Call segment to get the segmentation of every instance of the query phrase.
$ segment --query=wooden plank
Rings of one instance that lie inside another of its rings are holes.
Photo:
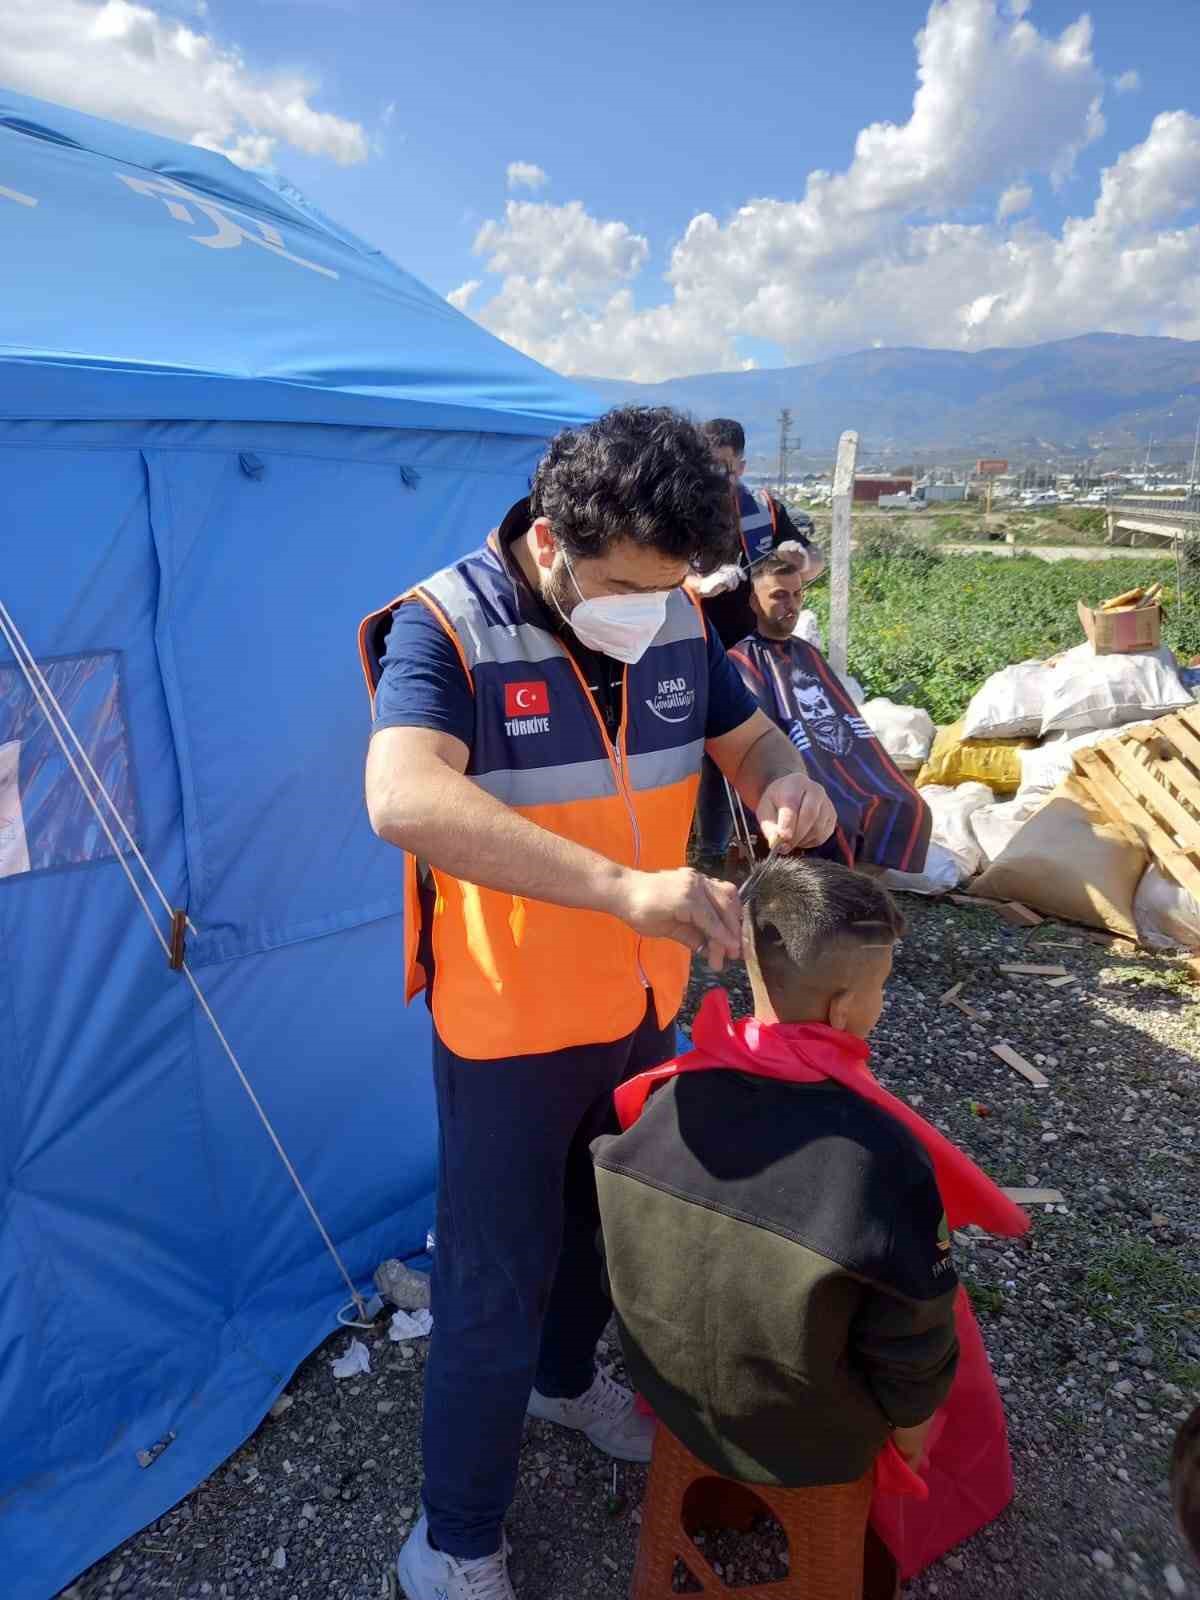
[[[1053,978],[1059,978],[1067,976],[1067,969],[1060,964],[1012,963],[999,963],[999,971],[1006,974]]]
[[[1165,786],[1155,781],[1123,745],[1105,746],[1105,754],[1112,764],[1114,771],[1135,797],[1151,807],[1162,821],[1185,835],[1192,829],[1195,819]]]
[[[1024,1077],[1034,1088],[1044,1088],[1049,1086],[1049,1080],[1038,1068],[1027,1061],[1008,1044],[992,1044],[991,1050],[1000,1060]]]
[[[1038,913],[1022,903],[1015,901],[1000,903],[997,909],[997,914],[1011,925],[1019,927],[1038,927],[1046,920]]]
[[[1141,849],[1150,850],[1143,813],[1098,754],[1096,749],[1078,752],[1074,758],[1077,770],[1081,772],[1088,792],[1101,813],[1121,834],[1126,841]]]
[[[1046,986],[1056,989],[1063,988],[1074,983],[1076,979],[1074,975],[1065,975],[1049,979]]]
[[[1169,715],[1154,726],[1161,728],[1164,735],[1171,741],[1182,756],[1200,772],[1200,732],[1193,732],[1181,715]]]
[[[1052,1204],[1066,1204],[1065,1197],[1058,1189],[1037,1188],[1005,1187],[1001,1190],[1010,1200],[1019,1205]]]
[[[1088,773],[1098,792],[1102,791],[1112,805],[1122,804],[1131,826],[1136,826],[1144,846],[1158,865],[1194,896],[1200,896],[1200,867],[1176,842],[1163,824],[1149,809],[1160,796],[1182,813],[1183,808],[1169,796],[1164,787],[1143,776],[1141,768],[1126,756],[1126,764],[1119,767],[1119,771],[1107,772],[1102,762],[1088,763]],[[1128,794],[1119,779],[1129,775],[1132,788],[1150,790],[1146,805],[1139,807],[1140,793]],[[1169,806],[1160,803],[1159,810],[1165,814]],[[1081,757],[1093,752],[1080,752]]]
[[[1193,806],[1200,806],[1200,781],[1177,755],[1173,755],[1156,761],[1152,770],[1155,776],[1170,786],[1173,797],[1188,811]],[[1200,816],[1193,816],[1189,827],[1176,829],[1179,844],[1191,852],[1200,852]]]
[[[1018,902],[999,900],[981,896],[958,894],[951,894],[947,897],[952,904],[970,909],[989,909],[994,911],[1013,926],[1024,927],[1040,926],[1045,920],[1041,915]]]
[[[948,1004],[956,1008],[972,1022],[982,1022],[982,1017],[969,1004],[958,997],[949,999]]]

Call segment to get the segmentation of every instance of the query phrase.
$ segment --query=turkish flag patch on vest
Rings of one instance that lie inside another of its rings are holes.
[[[505,715],[509,718],[515,718],[549,714],[548,684],[543,680],[505,684]]]

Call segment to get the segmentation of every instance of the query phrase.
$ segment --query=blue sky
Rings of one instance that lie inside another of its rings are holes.
[[[907,118],[915,89],[913,39],[928,7],[899,0],[839,6],[818,2],[662,5],[609,0],[601,7],[552,3],[415,5],[366,0],[260,0],[252,4],[210,0],[208,23],[262,67],[292,63],[321,81],[318,104],[360,121],[383,139],[379,157],[350,171],[291,151],[278,162],[317,201],[444,293],[478,272],[469,247],[479,224],[504,206],[506,164],[517,159],[536,163],[551,176],[542,198],[581,199],[595,216],[620,218],[650,239],[657,265],[697,211],[724,214],[755,195],[797,197],[811,168],[844,168],[864,123]],[[1200,109],[1195,66],[1200,24],[1197,0],[1106,0],[1087,5],[1039,0],[1029,14],[1042,32],[1057,33],[1087,9],[1095,24],[1095,54],[1109,77],[1137,69],[1143,90],[1106,99],[1107,134],[1079,160],[1079,175],[1057,198],[1047,183],[1037,190],[1036,214],[1059,222],[1073,195],[1091,195],[1100,167],[1143,137],[1157,109]],[[378,128],[387,104],[397,107],[391,128]]]
[[[854,7],[807,3],[564,6],[560,3],[414,5],[385,0],[182,0],[153,7],[122,0],[7,0],[0,22],[0,81],[272,162],[325,209],[512,341],[566,370],[640,376],[809,359],[874,343],[1017,344],[1096,327],[1200,336],[1200,241],[1194,208],[1200,180],[1200,107],[1194,80],[1197,0],[1101,0],[1087,12],[1064,0],[869,0]],[[531,163],[547,175],[538,187],[506,185],[509,163]],[[893,124],[865,159],[854,160],[861,129]],[[1105,170],[1117,171],[1116,202],[1097,212]],[[180,25],[203,46],[198,50],[177,51]],[[811,184],[818,171],[836,175],[831,189]],[[1153,132],[1160,112],[1185,114]],[[913,113],[922,67],[924,105]]]

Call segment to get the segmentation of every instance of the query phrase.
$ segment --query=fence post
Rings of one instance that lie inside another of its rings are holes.
[[[829,659],[835,673],[846,673],[848,651],[851,512],[859,437],[857,431],[844,431],[839,440],[834,476],[832,502],[830,637]]]

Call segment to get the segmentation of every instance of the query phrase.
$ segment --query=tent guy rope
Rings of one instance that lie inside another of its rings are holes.
[[[8,608],[0,600],[0,632],[110,846],[169,963],[172,959],[172,945],[156,921],[155,915],[99,803],[100,795],[169,917],[174,917],[174,910],[79,739]],[[350,1291],[351,1301],[363,1325],[369,1324],[366,1305],[269,1118],[186,960],[176,968],[184,975],[201,1010],[237,1076],[335,1265]],[[95,785],[92,791],[64,736],[64,728]],[[196,931],[189,918],[188,927]]]

